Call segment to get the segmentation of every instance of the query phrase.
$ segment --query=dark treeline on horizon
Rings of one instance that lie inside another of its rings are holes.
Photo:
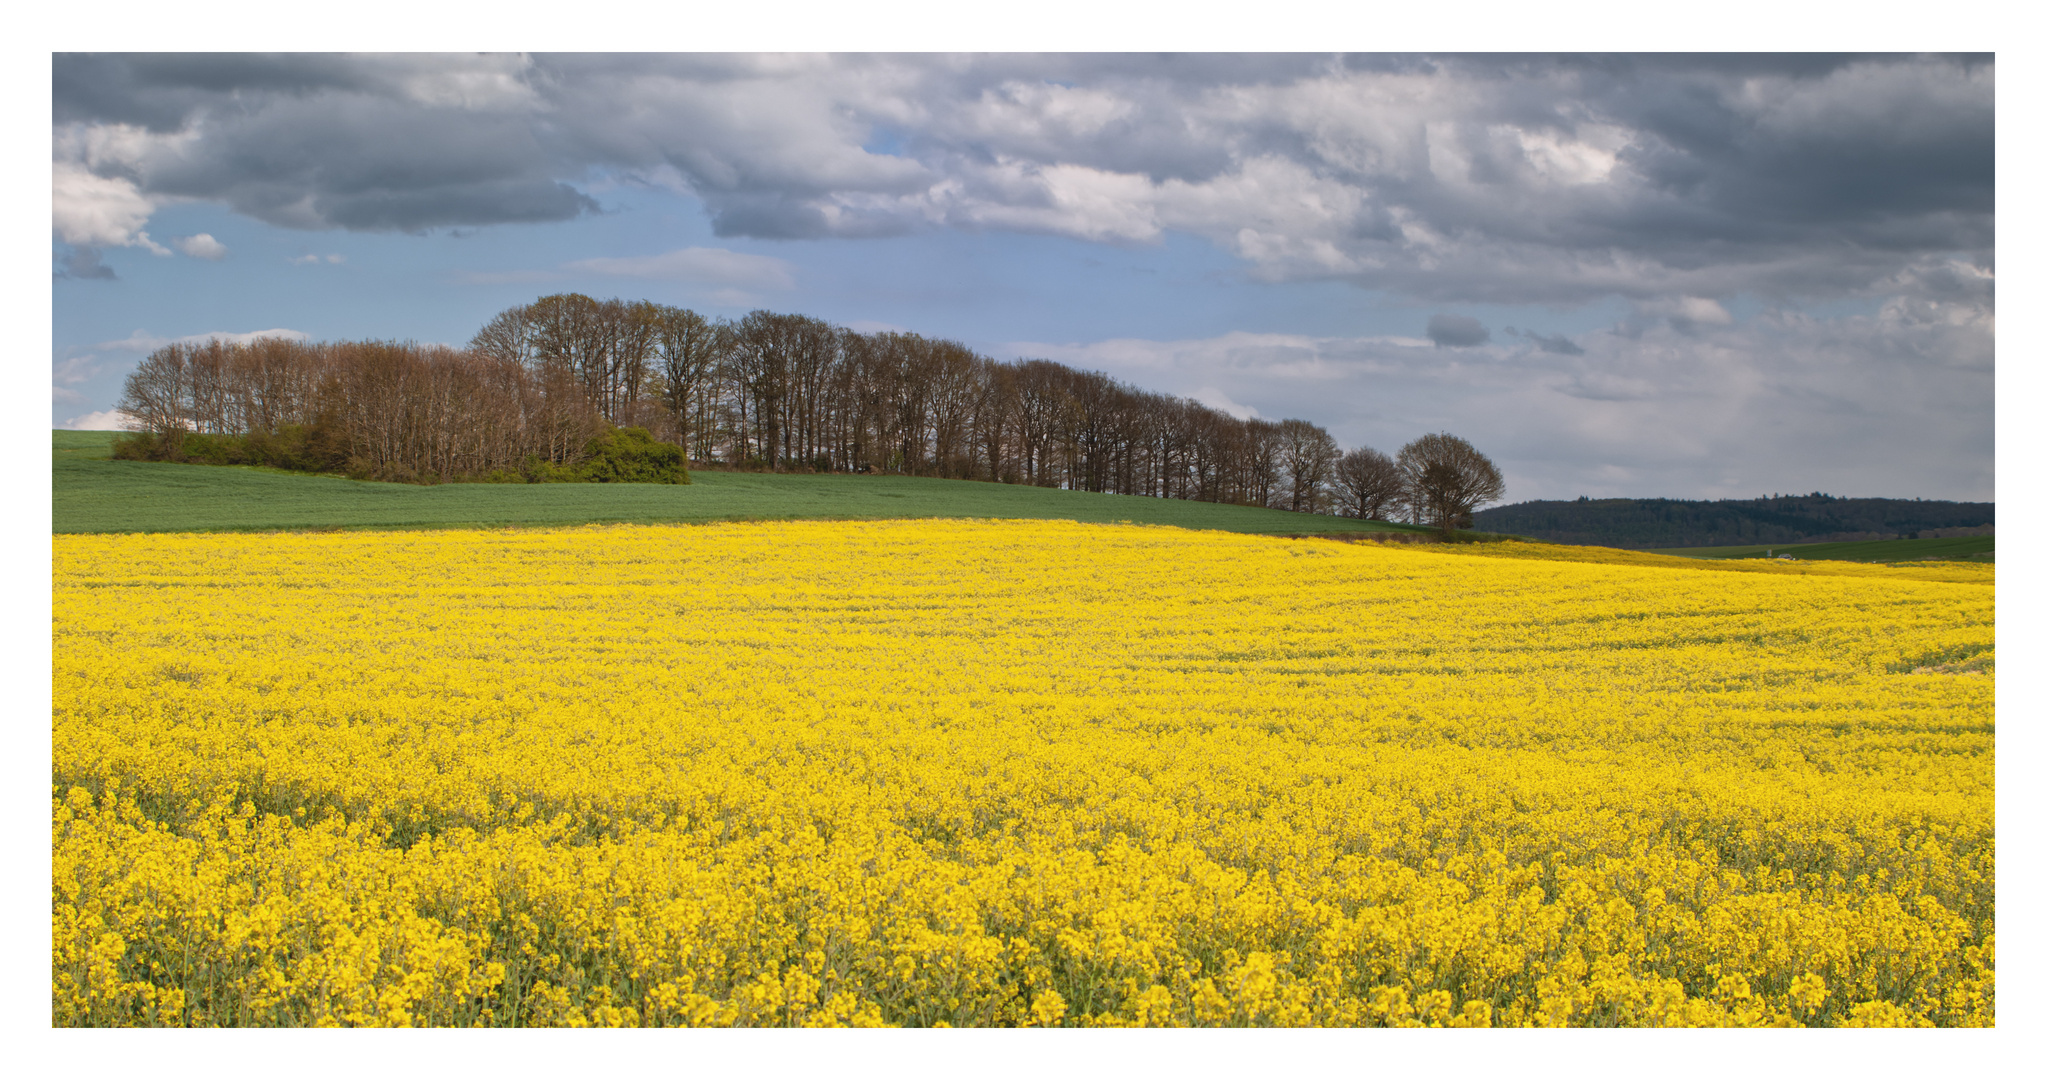
[[[1994,527],[1994,503],[1876,498],[1840,498],[1816,493],[1744,500],[1602,499],[1522,502],[1480,511],[1473,516],[1479,528],[1552,542],[1643,549],[1832,542],[1958,535]]]
[[[288,432],[319,466],[373,478],[423,481],[533,476],[535,463],[573,469],[613,429],[644,429],[658,441],[680,445],[696,467],[917,475],[1250,505],[1355,517],[1469,524],[1454,473],[1405,451],[1399,460],[1367,447],[1344,453],[1326,430],[1305,420],[1240,419],[1196,401],[1152,392],[1046,359],[993,360],[956,342],[903,332],[860,333],[803,315],[756,311],[736,320],[714,320],[674,306],[560,294],[506,310],[489,321],[464,349],[383,342],[307,343],[275,339],[168,346],[150,355],[130,376],[120,408],[157,441],[151,456],[176,458],[175,444],[189,432],[250,439]],[[1427,436],[1462,447],[1459,469],[1484,456],[1452,436]],[[1481,501],[1499,497],[1480,482]]]

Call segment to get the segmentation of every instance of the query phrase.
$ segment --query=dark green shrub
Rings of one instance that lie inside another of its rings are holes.
[[[266,441],[268,459],[255,462],[295,471],[318,472],[340,472],[346,469],[349,455],[345,438],[338,424],[330,417],[323,416],[310,425],[286,424],[273,436],[252,435],[248,437],[251,442],[262,436]]]
[[[188,433],[183,438],[176,460],[194,464],[226,465],[247,463],[240,440],[237,436],[200,433]]]
[[[574,478],[586,482],[686,484],[690,482],[685,451],[680,445],[656,441],[644,428],[610,428],[604,435],[592,440],[585,448],[585,459],[574,468]]]
[[[159,461],[169,460],[170,449],[163,438],[154,432],[142,431],[115,437],[111,444],[111,456],[114,460]]]

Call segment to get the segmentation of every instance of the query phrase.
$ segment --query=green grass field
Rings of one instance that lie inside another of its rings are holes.
[[[1713,559],[1736,559],[1764,557],[1767,552],[1789,555],[1796,559],[1874,562],[1892,562],[1937,559],[1988,561],[1994,557],[1994,536],[1985,536],[1783,545],[1764,545],[1659,549],[1653,553],[1685,557]]]
[[[367,482],[252,468],[113,461],[108,451],[115,433],[56,431],[53,436],[53,531],[59,533],[148,532],[566,525],[588,523],[678,523],[764,519],[1021,518],[1151,524],[1263,534],[1313,534],[1427,530],[1408,526],[1248,507],[913,477],[695,472],[689,486],[626,484],[457,484],[430,486]]]

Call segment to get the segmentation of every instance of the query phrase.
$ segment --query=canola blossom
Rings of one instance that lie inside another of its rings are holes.
[[[52,1011],[56,1025],[1988,1025],[1994,1021],[1993,570],[1749,573],[1060,522],[917,521],[380,533],[55,536]]]

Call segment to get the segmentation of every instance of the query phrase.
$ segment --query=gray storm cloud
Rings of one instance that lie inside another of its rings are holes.
[[[1429,319],[1426,331],[1427,336],[1438,347],[1466,348],[1484,344],[1490,340],[1490,332],[1476,319],[1468,316],[1438,313]]]
[[[1531,342],[1539,349],[1545,352],[1571,356],[1584,355],[1585,349],[1569,337],[1562,334],[1543,334],[1538,332],[1521,330],[1511,326],[1505,329],[1509,335],[1522,338]]]
[[[115,280],[117,276],[114,270],[103,263],[101,253],[92,247],[77,247],[63,254],[58,260],[57,276],[81,280]]]
[[[721,235],[769,238],[863,237],[939,229],[1032,231],[1114,243],[1153,243],[1170,231],[1206,237],[1266,280],[1336,279],[1432,302],[1574,304],[1614,294],[1633,299],[1906,295],[1943,288],[1939,268],[1993,266],[1993,66],[1987,58],[1900,56],[1593,57],[1061,56],[60,56],[54,59],[59,233],[103,246],[134,242],[152,206],[174,199],[211,200],[273,225],[310,229],[406,230],[566,220],[598,209],[594,184],[655,183],[696,195]]]

